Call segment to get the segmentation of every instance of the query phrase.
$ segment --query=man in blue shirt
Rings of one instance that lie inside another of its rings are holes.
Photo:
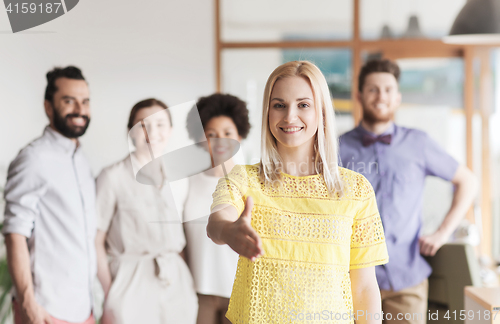
[[[425,133],[419,130],[402,127],[393,123],[394,114],[401,102],[401,95],[398,85],[400,70],[396,63],[388,60],[374,60],[365,64],[361,70],[359,77],[358,99],[363,109],[363,118],[358,127],[340,137],[340,155],[343,166],[363,174],[371,183],[375,191],[379,210],[383,224],[389,256],[389,264],[376,267],[376,274],[381,291],[384,319],[404,323],[425,323],[427,316],[427,296],[428,284],[427,279],[431,272],[430,267],[422,256],[432,256],[448,239],[465,215],[473,200],[477,189],[476,178],[469,169],[461,165]],[[422,219],[422,196],[427,175],[439,177],[452,183],[455,187],[452,205],[438,230],[431,235],[421,237]]]

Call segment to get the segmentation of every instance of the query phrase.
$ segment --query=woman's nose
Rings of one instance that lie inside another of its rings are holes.
[[[149,135],[150,139],[152,137],[156,137],[158,134],[158,129],[157,127],[153,125],[151,125],[147,126],[148,137]]]
[[[297,118],[297,113],[296,109],[292,108],[288,108],[286,111],[286,113],[284,119],[285,122],[290,123],[296,120]]]

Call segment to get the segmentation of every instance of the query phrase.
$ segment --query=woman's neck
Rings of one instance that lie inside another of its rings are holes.
[[[226,176],[222,167],[222,165],[218,165],[217,167],[213,168],[210,169],[204,172],[206,175],[215,177],[220,178]],[[232,158],[224,163],[225,172],[229,173],[235,165],[235,164]]]
[[[144,165],[150,162],[151,160],[151,155],[149,151],[146,152],[137,150],[132,153],[140,165]]]
[[[289,147],[284,147],[278,144],[278,153],[280,154],[283,164],[283,172],[290,175],[297,176],[304,176],[313,175],[317,173],[316,171],[314,157],[314,137],[310,143],[306,143],[299,147],[287,148]]]
[[[148,176],[153,178],[157,188],[161,189],[165,183],[165,174],[162,165],[163,160],[159,159],[155,159],[153,165],[150,167],[148,167],[148,171],[145,171],[149,174]],[[151,156],[149,152],[144,152],[139,150],[135,150],[132,154],[136,162],[131,162],[139,165],[135,165],[135,167],[140,169],[144,167],[148,163],[152,162]]]

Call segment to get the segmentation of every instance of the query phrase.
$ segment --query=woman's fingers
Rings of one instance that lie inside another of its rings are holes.
[[[245,229],[245,226],[241,226],[238,230],[233,233],[233,240],[232,244],[229,244],[232,249],[239,254],[253,261],[258,257],[263,254],[262,248],[258,244],[255,238],[259,238],[257,239],[260,240],[257,233],[250,227]]]
[[[253,261],[259,256],[258,250],[257,250],[255,245],[248,237],[247,240],[245,243],[245,247],[244,252],[242,255]]]
[[[259,255],[263,255],[264,253],[263,249],[262,248],[262,241],[260,237],[256,231],[250,226],[247,228],[246,229],[246,234],[251,240],[253,244],[255,250]]]

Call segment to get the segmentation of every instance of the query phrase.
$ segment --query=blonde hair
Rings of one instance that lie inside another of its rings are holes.
[[[278,152],[276,140],[270,131],[269,122],[269,114],[271,94],[274,86],[277,81],[284,78],[297,76],[306,79],[312,88],[319,126],[315,137],[314,154],[315,171],[322,175],[331,196],[336,193],[341,197],[343,194],[343,187],[338,168],[338,141],[335,130],[335,117],[334,110],[328,86],[325,78],[319,69],[313,63],[306,61],[290,61],[278,67],[272,72],[267,81],[264,92],[262,123],[262,136],[260,174],[261,180],[267,183],[280,182],[281,175],[275,170],[281,170],[277,167],[284,164]]]

